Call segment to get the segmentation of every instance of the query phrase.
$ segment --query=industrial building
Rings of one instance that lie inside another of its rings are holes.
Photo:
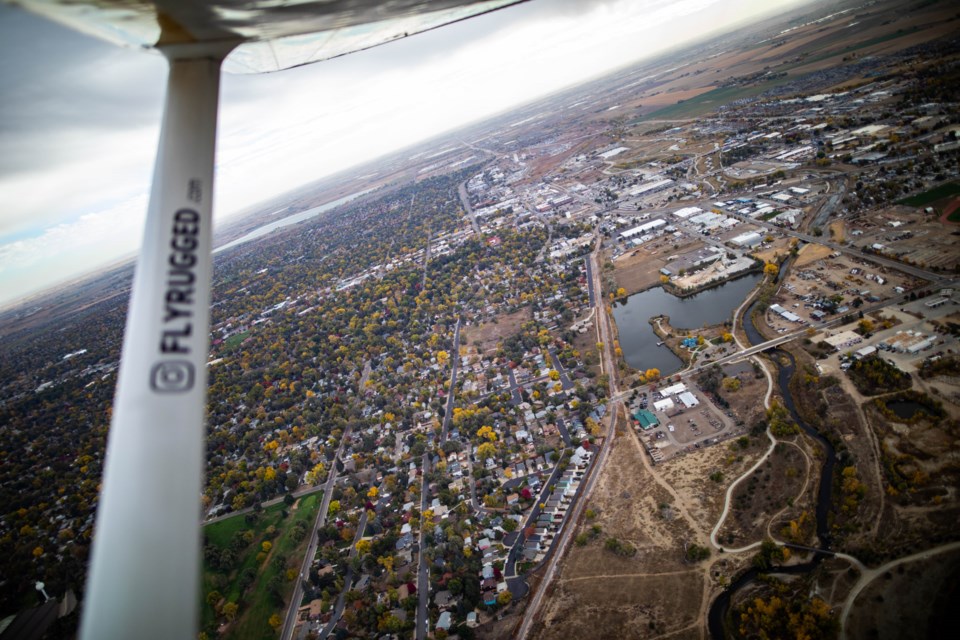
[[[763,240],[761,235],[755,231],[751,231],[739,235],[729,240],[729,243],[741,248],[752,248],[761,244]]]
[[[879,343],[882,348],[886,348],[893,351],[904,353],[914,354],[932,346],[935,341],[935,336],[928,336],[916,331],[899,331],[893,336]]]

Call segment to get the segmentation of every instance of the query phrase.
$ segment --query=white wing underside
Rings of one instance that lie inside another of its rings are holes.
[[[320,61],[362,50],[525,1],[521,0],[97,0],[14,0],[24,8],[96,37],[129,47],[146,48],[174,47],[201,50],[212,45],[239,43],[224,63],[224,71],[241,74],[270,72]]]

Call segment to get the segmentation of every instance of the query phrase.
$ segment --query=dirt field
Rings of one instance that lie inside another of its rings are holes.
[[[775,521],[798,520],[805,506],[812,512],[812,507],[806,504],[807,490],[816,483],[816,478],[809,479],[810,463],[802,442],[778,444],[766,462],[736,488],[734,495],[732,511],[718,534],[718,538],[726,544],[738,547],[771,535],[780,538],[780,532],[771,525]],[[812,518],[808,518],[810,523],[807,533],[813,532]],[[810,543],[809,539],[802,539],[803,543]],[[758,441],[757,448],[764,443]]]
[[[846,239],[846,230],[845,223],[842,219],[832,222],[828,226],[829,233],[833,241],[842,244]]]
[[[683,562],[684,542],[706,543],[705,535],[695,533],[690,517],[668,490],[652,480],[643,465],[641,449],[633,436],[626,434],[617,440],[604,476],[600,480],[587,507],[596,511],[597,517],[581,526],[588,532],[594,524],[601,528],[601,533],[583,547],[573,546],[545,604],[542,620],[534,629],[533,638],[602,638],[647,637],[676,632],[675,637],[698,638],[702,615],[697,605],[703,601],[705,569]],[[638,550],[634,557],[621,557],[605,549],[604,544],[609,537],[631,544]]]
[[[819,244],[807,244],[800,249],[794,264],[795,268],[804,266],[827,257],[833,252],[830,248]]]
[[[496,348],[498,342],[519,332],[522,324],[532,318],[530,307],[526,307],[512,314],[503,314],[497,317],[496,323],[491,322],[478,325],[463,327],[461,337],[462,343],[472,345],[477,341],[481,343],[478,348],[481,354]]]
[[[702,531],[711,530],[721,514],[724,494],[729,483],[750,467],[762,453],[762,446],[752,446],[744,450],[732,442],[715,445],[686,456],[681,459],[672,459],[657,467],[657,471],[674,489],[683,501],[688,511]],[[710,479],[710,475],[718,472],[722,473],[722,479],[718,482]]]
[[[850,638],[877,638],[881,640],[946,637],[950,635],[946,630],[955,619],[960,581],[960,552],[940,554],[933,559],[904,564],[877,578],[860,593],[848,619]]]
[[[614,275],[616,286],[626,289],[628,296],[660,284],[660,275],[659,270],[666,265],[668,256],[689,252],[704,246],[702,242],[696,241],[685,244],[674,249],[669,243],[673,238],[662,238],[620,256],[614,262],[615,268]]]
[[[659,275],[659,269],[666,264],[665,260],[657,256],[652,256],[642,249],[638,249],[636,255],[632,252],[624,255],[614,261],[616,268],[614,275],[617,286],[626,289],[628,296],[638,292],[660,284]]]

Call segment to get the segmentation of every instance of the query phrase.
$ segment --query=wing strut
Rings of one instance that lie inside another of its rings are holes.
[[[191,640],[197,637],[200,558],[200,497],[203,486],[204,427],[210,311],[213,177],[220,66],[230,47],[219,47],[226,50],[183,58],[166,50],[170,66],[162,126],[143,241],[137,265],[124,339],[93,545],[91,566],[81,621],[81,637],[88,640],[144,638]]]

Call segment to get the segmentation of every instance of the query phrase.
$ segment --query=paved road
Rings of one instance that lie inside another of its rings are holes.
[[[572,441],[565,423],[562,417],[557,417],[556,424],[560,432],[562,438],[566,446],[571,446]]]
[[[294,589],[289,602],[281,634],[281,640],[291,640],[296,622],[297,613],[303,596],[303,581],[309,577],[309,570],[316,553],[319,529],[324,526],[332,497],[334,485],[338,476],[337,461],[341,458],[345,444],[350,439],[351,431],[349,425],[345,429],[335,456],[330,465],[327,480],[323,487],[324,493],[313,528],[310,534],[310,542],[301,566],[300,577],[295,583]],[[369,360],[365,365],[359,388],[362,389],[371,371]]]
[[[204,526],[253,511],[253,507],[248,507],[243,509],[238,510],[208,519],[203,521]],[[318,492],[323,491],[324,486],[311,486],[300,488],[290,493],[295,498],[300,498]],[[265,501],[261,503],[261,507],[265,508],[281,502],[286,496],[285,494]]]
[[[589,304],[590,307],[596,307],[596,295],[594,289],[594,281],[592,271],[592,261],[589,257],[585,262],[586,272],[586,279],[588,288]]]
[[[535,524],[542,510],[539,504],[545,504],[550,494],[551,487],[557,480],[561,474],[560,465],[556,464],[550,476],[544,483],[541,492],[535,501],[527,520],[520,529],[520,535],[508,553],[503,572],[509,587],[511,578],[517,578],[516,565],[522,553],[524,545],[523,529]],[[526,588],[525,585],[522,593],[514,593],[515,597],[521,597],[525,594]],[[514,592],[512,585],[510,591]]]
[[[469,202],[469,198],[466,189],[466,181],[459,185],[458,190],[459,196],[473,228],[476,234],[480,234],[480,227],[475,214]]]
[[[560,381],[563,386],[563,391],[569,391],[573,389],[574,385],[569,378],[567,370],[563,367],[557,355],[555,348],[550,348],[549,351],[554,369],[560,374]]]
[[[446,407],[442,425],[440,444],[442,445],[447,439],[450,425],[452,417],[455,399],[457,376],[460,358],[459,354],[461,319],[458,317],[455,329],[453,349],[451,356],[452,367]]]
[[[819,237],[777,226],[768,222],[753,219],[738,213],[727,213],[728,216],[736,218],[753,225],[763,227],[804,241],[808,243],[817,243],[845,254],[852,255],[925,280],[937,281],[944,276],[920,268],[874,254],[865,252],[853,247],[836,243],[825,237]]]
[[[336,461],[342,450],[342,446],[346,439],[349,428],[341,441],[341,448],[338,452],[337,456],[331,464],[327,481],[323,487],[324,494],[309,539],[308,547],[301,566],[299,579],[295,581],[295,586],[288,605],[288,609],[284,619],[284,624],[280,640],[288,640],[292,637],[296,622],[296,617],[303,595],[303,581],[309,578],[309,570],[316,553],[318,541],[318,530],[324,525],[337,476]]]
[[[423,512],[427,510],[429,493],[426,477],[430,469],[429,453],[424,453],[422,460],[421,506],[420,510],[421,516],[418,551],[418,566],[417,589],[418,602],[416,616],[416,640],[424,640],[427,634],[428,620],[427,608],[429,592],[429,563],[424,557],[425,547],[426,527],[423,526]]]
[[[515,406],[523,402],[517,381],[512,368],[508,368],[508,376],[510,384],[511,400],[510,402]]]
[[[320,639],[325,639],[332,632],[343,613],[345,606],[345,597],[347,592],[352,588],[353,580],[353,571],[351,562],[357,555],[357,551],[356,544],[362,539],[368,519],[367,511],[364,509],[360,518],[358,525],[347,560],[347,571],[344,581],[344,585],[337,599],[331,618],[320,634]],[[379,502],[376,510],[379,512]]]

